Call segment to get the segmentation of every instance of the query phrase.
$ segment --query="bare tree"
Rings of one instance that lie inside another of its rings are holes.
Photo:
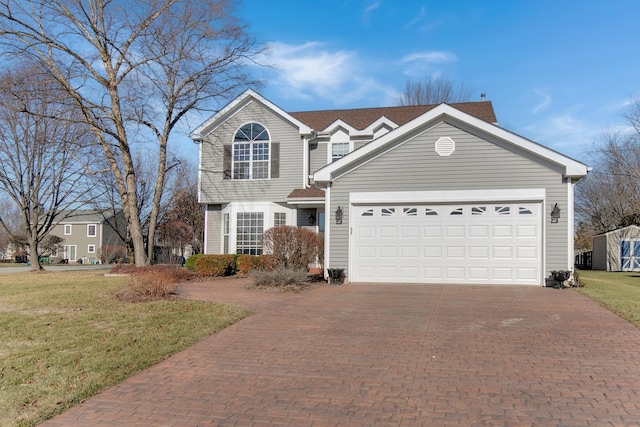
[[[185,160],[176,167],[172,182],[168,192],[169,200],[159,224],[159,235],[161,242],[180,249],[181,256],[185,247],[190,245],[195,253],[201,252],[204,232],[204,206],[199,204],[197,194],[197,168],[193,163]]]
[[[26,67],[15,72],[5,72],[0,79],[0,187],[20,210],[22,229],[16,229],[15,220],[4,212],[0,212],[0,224],[16,242],[26,237],[33,270],[41,269],[39,258],[40,245],[55,225],[68,216],[83,201],[86,190],[85,173],[88,159],[89,131],[87,126],[76,121],[78,112],[58,83],[46,72],[36,67]]]
[[[420,80],[408,80],[406,84],[405,90],[400,97],[399,103],[401,106],[420,105],[426,105],[446,103],[471,102],[475,91],[473,88],[466,86],[464,82],[456,84],[450,79],[443,77],[431,77]]]
[[[607,132],[602,135],[602,141],[595,150],[595,160],[593,171],[576,185],[576,212],[580,220],[589,225],[594,233],[606,232],[616,228],[633,224],[640,225],[640,127],[635,126],[640,122],[640,98],[630,106],[625,116],[630,130],[626,132]]]
[[[134,146],[145,143],[146,161],[156,165],[155,181],[147,183],[153,190],[148,229],[148,241],[153,243],[167,167],[167,147],[171,134],[184,116],[205,101],[235,95],[252,81],[246,71],[255,53],[253,40],[249,37],[230,0],[142,0],[134,2],[123,0],[27,0],[19,2],[0,0],[0,33],[6,51],[19,55],[33,55],[49,67],[82,112],[105,156],[117,188],[133,245],[136,265],[146,265],[152,256],[153,244],[146,247],[138,200],[139,178],[135,167]],[[148,145],[149,141],[156,142],[151,149]]]

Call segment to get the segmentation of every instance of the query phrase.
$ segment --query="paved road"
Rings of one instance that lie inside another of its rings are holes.
[[[110,269],[113,265],[94,265],[72,264],[63,264],[59,265],[44,265],[45,270],[50,271],[62,271],[85,270],[91,271],[94,270],[105,270]],[[31,271],[31,267],[23,264],[15,264],[15,267],[13,264],[9,267],[0,266],[0,274],[6,274],[13,273],[26,272]]]
[[[276,295],[247,291],[239,280],[189,284],[182,290],[188,297],[236,303],[252,308],[255,314],[47,422],[45,426],[530,426],[640,426],[640,330],[574,291],[534,287],[504,287],[420,285],[358,285],[324,286],[302,295]]]

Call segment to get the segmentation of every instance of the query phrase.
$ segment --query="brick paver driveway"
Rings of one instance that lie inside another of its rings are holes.
[[[574,291],[532,287],[505,287],[418,285],[360,285],[324,286],[302,295],[275,295],[247,291],[238,282],[188,285],[186,295],[235,303],[251,307],[256,314],[49,421],[47,426],[233,426],[301,426],[530,425],[640,425],[640,331]]]

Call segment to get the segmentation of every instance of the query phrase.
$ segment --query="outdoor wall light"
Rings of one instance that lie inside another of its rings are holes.
[[[309,218],[308,216],[308,221],[309,225],[314,225],[316,220],[314,215],[312,214],[310,214]]]
[[[335,216],[336,224],[342,224],[343,216],[343,212],[340,206],[339,205],[335,212]]]
[[[560,207],[559,209],[557,202],[550,213],[551,219],[551,223],[558,223],[558,221],[560,217]]]

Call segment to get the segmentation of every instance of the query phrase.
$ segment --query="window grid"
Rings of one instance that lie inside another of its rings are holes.
[[[95,253],[96,251],[95,245],[88,245],[88,253]]]
[[[94,224],[91,224],[87,225],[87,236],[90,237],[96,237],[97,233],[97,226]]]
[[[243,254],[262,255],[262,248],[261,239],[264,227],[264,214],[261,212],[249,212],[245,213],[237,213],[237,229],[236,252],[239,254]]]
[[[274,213],[274,227],[278,227],[285,226],[286,224],[286,213],[283,213],[278,212]]]
[[[236,133],[234,139],[232,164],[233,170],[232,175],[233,179],[269,179],[269,136],[267,130],[262,126],[256,123],[250,123],[241,127]]]
[[[349,141],[344,143],[333,143],[332,146],[332,161],[334,161],[344,156],[349,153],[350,145]]]
[[[72,225],[70,224],[65,224],[64,227],[64,235],[71,235],[72,233]]]

